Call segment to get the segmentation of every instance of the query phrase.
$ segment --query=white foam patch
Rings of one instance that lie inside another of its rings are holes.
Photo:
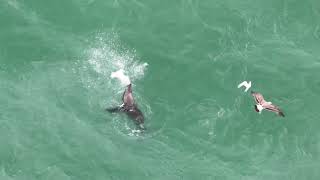
[[[130,84],[131,84],[131,82],[129,78],[129,77],[124,74],[124,70],[122,69],[119,70],[115,72],[112,72],[110,77],[113,78],[117,78],[122,84],[126,86]]]
[[[7,3],[14,8],[18,10],[19,8],[20,10],[20,6],[19,2],[16,1],[18,0],[8,0]]]
[[[118,38],[117,34],[98,34],[94,43],[93,47],[87,52],[89,57],[88,61],[91,66],[93,70],[102,76],[106,79],[111,78],[110,74],[117,71],[121,69],[125,72],[128,77],[123,76],[119,76],[116,78],[123,78],[123,84],[128,84],[128,78],[130,77],[129,81],[134,81],[143,78],[145,70],[148,65],[147,63],[143,63],[139,62],[139,58],[136,56],[136,52],[133,50],[129,50],[121,46],[119,42],[118,43]]]

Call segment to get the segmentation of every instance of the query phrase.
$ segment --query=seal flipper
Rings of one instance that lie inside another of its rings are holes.
[[[106,108],[105,110],[111,113],[114,113],[123,111],[123,107],[121,106],[117,106],[119,107]]]

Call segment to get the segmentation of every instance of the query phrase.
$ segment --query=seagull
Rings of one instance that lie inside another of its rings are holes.
[[[245,92],[247,92],[251,86],[251,81],[247,82],[248,81],[244,81],[238,85],[238,89],[239,88],[243,86],[245,87]]]
[[[262,95],[259,93],[251,91],[251,94],[254,98],[256,103],[258,103],[254,106],[257,113],[258,111],[261,115],[262,110],[265,109],[269,111],[273,112],[279,115],[280,116],[284,117],[285,116],[283,112],[276,106],[274,105],[270,102],[265,101]]]

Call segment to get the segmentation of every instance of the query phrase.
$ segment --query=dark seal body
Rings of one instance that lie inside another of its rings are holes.
[[[123,103],[121,106],[113,108],[108,108],[106,109],[107,111],[112,113],[117,112],[123,112],[128,115],[127,116],[133,120],[134,120],[135,124],[141,129],[145,129],[144,126],[144,116],[143,114],[136,104],[133,97],[132,90],[132,86],[133,85],[129,84],[123,94],[122,99]]]

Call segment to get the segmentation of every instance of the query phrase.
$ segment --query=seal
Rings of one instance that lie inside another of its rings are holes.
[[[144,130],[145,130],[144,123],[144,116],[140,109],[138,107],[134,100],[132,90],[132,84],[130,83],[126,88],[123,94],[122,99],[123,104],[119,106],[110,108],[108,108],[105,110],[111,113],[122,112],[126,114],[127,114],[128,117],[134,120],[135,124],[137,125],[139,129]]]

